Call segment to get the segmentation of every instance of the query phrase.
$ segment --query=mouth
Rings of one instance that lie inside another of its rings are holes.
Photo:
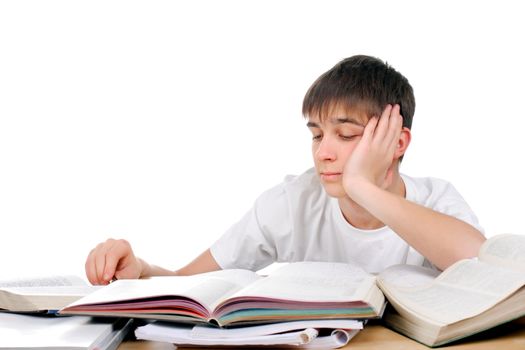
[[[321,180],[328,182],[330,182],[339,181],[341,177],[342,173],[340,172],[321,172],[320,175]]]

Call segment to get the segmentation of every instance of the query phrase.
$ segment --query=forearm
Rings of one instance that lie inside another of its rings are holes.
[[[213,257],[209,248],[200,255],[191,262],[182,268],[175,271],[166,269],[155,265],[151,265],[142,259],[138,259],[141,264],[141,272],[140,277],[142,278],[154,276],[176,276],[193,275],[195,274],[213,271],[220,270],[221,268]]]
[[[362,181],[351,186],[355,189],[351,194],[351,198],[375,217],[391,228],[404,240],[439,268],[443,270],[458,260],[477,256],[479,249],[485,238],[476,228],[461,220],[435,211],[407,200],[401,196],[391,193],[376,186],[369,182]]]
[[[154,265],[152,265],[148,263],[144,260],[139,258],[140,259],[138,259],[141,265],[141,271],[140,278],[152,277],[153,276],[172,276],[177,275],[176,271],[170,270]]]

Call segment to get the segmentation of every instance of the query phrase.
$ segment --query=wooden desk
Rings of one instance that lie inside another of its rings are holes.
[[[437,349],[468,350],[525,350],[525,317],[512,322],[498,327],[455,343],[454,345],[444,346]],[[429,348],[425,346],[386,328],[379,323],[372,323],[366,325],[364,329],[357,335],[353,338],[347,346],[340,349],[364,350],[377,349],[400,350],[428,350]],[[173,345],[165,343],[128,340],[121,344],[118,350],[161,350],[174,349]]]

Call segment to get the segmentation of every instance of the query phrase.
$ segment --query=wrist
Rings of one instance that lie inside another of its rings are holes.
[[[151,270],[149,265],[147,262],[140,258],[137,258],[137,261],[139,274],[138,278],[149,277],[151,274],[150,270]]]
[[[366,193],[370,190],[371,186],[376,188],[375,184],[364,177],[354,176],[349,178],[345,178],[343,182],[343,187],[347,195],[354,201],[359,202],[359,198],[366,197]]]

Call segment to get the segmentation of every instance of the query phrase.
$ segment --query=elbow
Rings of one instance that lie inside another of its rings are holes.
[[[478,257],[479,252],[482,245],[486,239],[478,229],[474,229],[475,233],[473,231],[468,240],[467,240],[462,244],[458,244],[445,261],[440,262],[437,266],[440,270],[444,270],[455,263],[461,260],[465,259],[469,259]]]
[[[465,258],[471,258],[478,257],[480,249],[483,244],[486,240],[486,239],[481,232],[476,229],[476,233],[473,237],[471,242],[467,246],[465,249]]]

